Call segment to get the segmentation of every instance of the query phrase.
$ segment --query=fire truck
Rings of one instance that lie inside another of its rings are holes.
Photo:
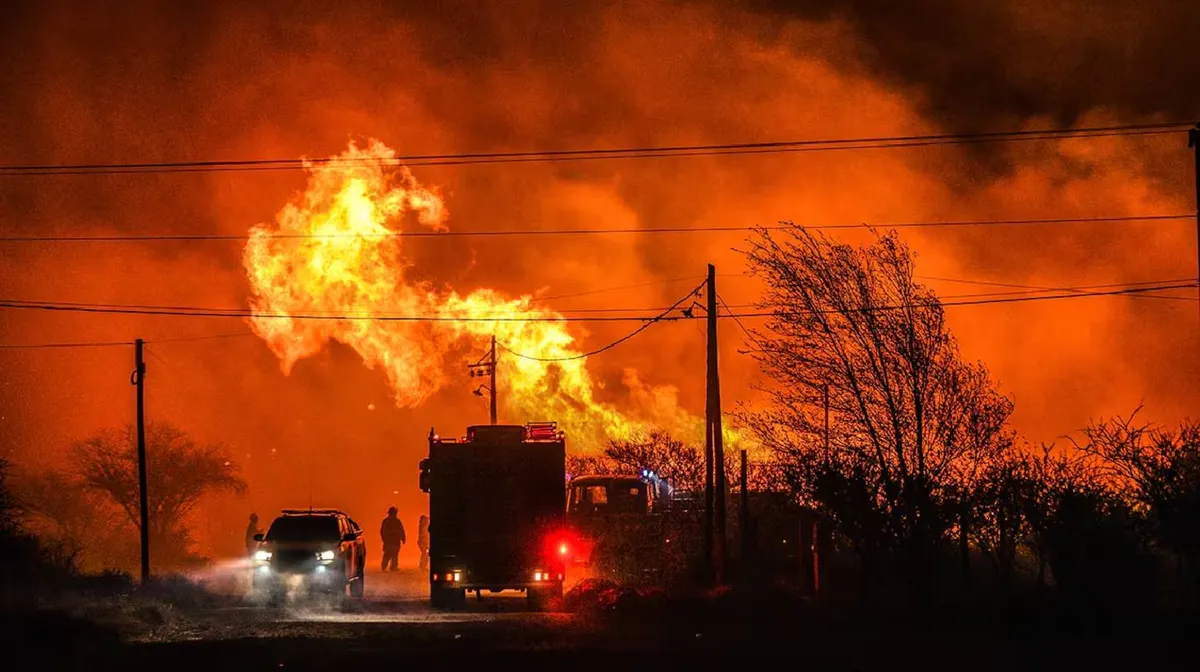
[[[523,591],[534,607],[543,606],[548,599],[562,597],[570,541],[565,522],[565,437],[554,422],[520,425],[488,425],[468,427],[464,438],[444,438],[430,430],[428,457],[420,462],[420,489],[429,494],[430,582],[431,605],[438,608],[460,605],[469,591],[494,593],[509,590]]]

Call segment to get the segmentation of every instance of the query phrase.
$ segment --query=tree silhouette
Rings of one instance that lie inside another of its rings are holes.
[[[643,436],[636,436],[628,440],[612,441],[605,451],[605,456],[625,473],[639,473],[643,469],[649,469],[666,478],[673,487],[693,491],[704,488],[705,468],[702,451],[696,447],[674,438],[667,432],[654,430]]]
[[[1092,423],[1084,431],[1086,441],[1078,447],[1099,460],[1099,467],[1115,486],[1127,492],[1138,512],[1144,514],[1157,540],[1177,557],[1183,570],[1190,574],[1194,589],[1200,593],[1200,462],[1200,423],[1186,420],[1175,430],[1137,422],[1138,408],[1126,418],[1117,417]]]
[[[237,474],[237,467],[225,456],[225,448],[218,444],[198,444],[176,427],[162,423],[149,423],[146,428],[146,437],[149,525],[152,552],[167,562],[176,562],[186,558],[191,540],[186,520],[205,495],[222,491],[243,492],[246,486]],[[75,444],[71,451],[74,469],[84,487],[104,494],[123,511],[134,527],[140,529],[136,431],[131,425],[120,429],[105,431]]]
[[[805,498],[823,508],[862,556],[896,553],[917,564],[909,568],[929,577],[928,555],[960,518],[953,496],[978,480],[981,467],[1013,446],[1006,426],[1013,403],[997,392],[984,365],[963,361],[935,293],[914,281],[914,256],[893,231],[860,248],[840,243],[792,224],[785,240],[762,230],[745,253],[752,274],[765,279],[767,290],[759,307],[773,312],[764,330],[751,332],[752,353],[773,383],[762,388],[771,401],[765,409],[743,411],[739,416],[777,456],[791,483]],[[823,387],[827,385],[831,415],[830,452],[824,451]]]

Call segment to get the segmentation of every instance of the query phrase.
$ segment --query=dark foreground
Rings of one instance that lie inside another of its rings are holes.
[[[520,598],[470,599],[464,611],[449,613],[429,610],[419,581],[402,576],[372,577],[367,601],[341,608],[300,601],[282,609],[262,609],[230,603],[191,607],[184,613],[158,614],[159,624],[134,637],[82,622],[49,617],[21,619],[5,628],[5,656],[0,668],[40,670],[188,670],[371,669],[362,666],[449,668],[470,664],[514,665],[565,670],[638,668],[681,669],[691,666],[707,669],[751,663],[794,668],[845,670],[948,669],[976,671],[1025,669],[1190,669],[1195,659],[1158,638],[1117,642],[1040,637],[988,637],[944,628],[922,631],[901,623],[885,625],[818,619],[799,610],[747,606],[731,609],[682,608],[627,615],[584,613],[529,613]]]

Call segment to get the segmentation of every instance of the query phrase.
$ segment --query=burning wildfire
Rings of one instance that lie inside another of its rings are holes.
[[[305,163],[309,174],[307,190],[277,213],[274,224],[254,226],[243,255],[251,288],[252,328],[278,356],[285,374],[300,360],[320,352],[332,340],[354,348],[367,367],[384,371],[398,407],[416,407],[450,382],[465,375],[463,353],[484,351],[491,336],[512,352],[545,359],[577,357],[581,352],[560,313],[532,306],[530,296],[508,297],[486,288],[465,295],[407,279],[402,237],[391,235],[416,225],[445,231],[448,213],[438,189],[421,185],[406,167],[395,167],[395,152],[376,140],[363,149],[352,143],[347,151],[327,163]],[[643,427],[640,421],[596,400],[585,357],[558,362],[534,361],[500,352],[498,369],[502,421],[557,420],[579,448],[597,446],[607,438],[626,438]],[[630,390],[630,405],[638,407],[643,420],[667,421],[667,428],[687,426],[699,430],[703,423],[677,409],[672,388],[653,388],[642,383],[634,372],[626,371],[625,384]]]

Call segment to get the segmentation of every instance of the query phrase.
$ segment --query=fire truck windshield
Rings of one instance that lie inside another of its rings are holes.
[[[572,487],[570,495],[570,512],[575,513],[587,514],[606,513],[638,513],[645,512],[647,508],[647,489],[644,483],[634,480],[615,479],[598,482],[590,482],[577,484]]]

